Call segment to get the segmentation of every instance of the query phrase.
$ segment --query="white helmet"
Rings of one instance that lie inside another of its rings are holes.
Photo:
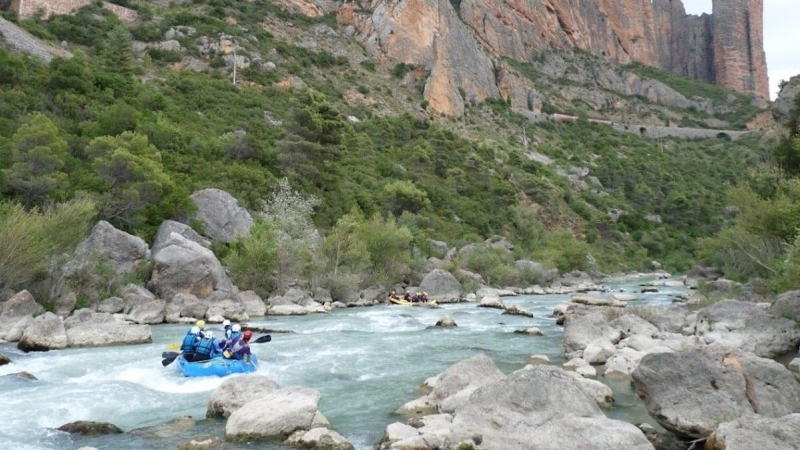
[[[206,332],[205,333],[205,337],[213,339],[214,338],[213,333],[214,332],[208,331]]]
[[[191,328],[190,333],[193,334],[198,334],[200,331],[199,327],[195,326]]]
[[[241,332],[241,325],[237,323],[233,325],[232,330],[234,332]]]
[[[223,326],[227,326],[231,324],[230,320],[226,319],[225,319],[222,324]]]

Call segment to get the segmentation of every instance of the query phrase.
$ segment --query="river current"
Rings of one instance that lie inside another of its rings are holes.
[[[319,408],[335,429],[360,450],[374,449],[388,424],[404,418],[393,414],[394,409],[419,396],[414,390],[426,379],[444,371],[450,365],[480,353],[488,355],[505,374],[523,367],[529,355],[546,354],[555,365],[563,362],[561,342],[563,331],[551,315],[554,305],[570,301],[567,295],[503,297],[506,306],[517,305],[535,314],[534,318],[504,315],[498,310],[477,307],[475,303],[448,304],[439,309],[393,306],[340,309],[331,313],[294,317],[254,317],[249,324],[292,333],[272,333],[272,342],[251,345],[261,362],[257,373],[275,381],[282,387],[297,385],[318,389],[323,395]],[[14,363],[0,367],[0,449],[32,450],[75,449],[85,445],[103,449],[138,450],[174,448],[191,435],[224,435],[224,420],[204,420],[208,399],[224,378],[182,378],[176,363],[164,368],[160,357],[170,343],[179,342],[188,328],[182,325],[153,326],[153,344],[65,350],[23,354],[12,344],[0,344],[0,351],[10,357]],[[179,437],[162,438],[136,433],[90,438],[70,435],[56,430],[60,425],[79,420],[111,422],[126,431],[156,425],[187,414],[199,422],[192,431]],[[652,422],[627,383],[612,384],[617,406],[605,412],[612,418]],[[684,291],[680,288],[660,288],[658,293],[642,294],[628,305],[668,306],[670,295]],[[276,443],[223,444],[223,449],[285,449]],[[451,315],[459,326],[450,330],[429,328],[444,315]],[[641,279],[609,286],[637,293]],[[514,330],[538,327],[545,336],[515,335]],[[3,375],[25,371],[39,378],[33,381]]]

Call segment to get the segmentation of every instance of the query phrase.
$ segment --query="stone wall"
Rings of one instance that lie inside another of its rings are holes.
[[[12,0],[11,5],[11,9],[15,10],[21,17],[30,17],[40,10],[44,11],[44,18],[54,14],[69,14],[76,10],[93,2],[93,0]],[[131,22],[135,21],[137,17],[137,13],[132,10],[112,3],[104,2],[103,7],[111,11],[124,22]]]

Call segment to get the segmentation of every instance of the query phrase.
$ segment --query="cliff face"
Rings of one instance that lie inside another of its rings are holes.
[[[533,54],[553,48],[577,48],[619,63],[637,62],[693,78],[768,98],[768,85],[763,40],[763,0],[713,0],[714,14],[701,16],[687,15],[681,0],[463,0],[460,9],[461,18],[490,50],[499,55],[527,61]]]
[[[763,0],[713,0],[714,64],[717,84],[744,92],[753,92],[765,98],[769,98],[769,92],[765,53],[763,49]]]

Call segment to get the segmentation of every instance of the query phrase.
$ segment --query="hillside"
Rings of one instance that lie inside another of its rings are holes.
[[[469,58],[458,22],[451,22],[454,46],[437,47],[434,58],[449,58],[464,71],[437,74],[436,64],[404,63],[374,52],[355,26],[323,9],[310,11],[313,17],[286,12],[277,2],[194,2],[155,4],[131,0],[119,3],[137,12],[138,20],[124,24],[109,10],[91,4],[70,15],[55,15],[48,19],[7,17],[38,38],[65,47],[75,56],[46,63],[12,50],[0,50],[0,163],[5,198],[33,207],[87,196],[98,203],[98,217],[149,239],[166,217],[189,222],[192,206],[187,197],[194,190],[213,186],[230,192],[252,210],[259,210],[284,176],[301,193],[322,199],[312,219],[324,236],[332,232],[340,219],[350,212],[393,218],[413,236],[410,264],[423,264],[426,256],[435,255],[428,238],[459,246],[501,236],[514,243],[515,257],[536,260],[561,270],[586,269],[613,271],[646,268],[656,259],[672,270],[686,270],[692,265],[696,240],[718,231],[725,217],[725,186],[739,184],[747,170],[765,159],[768,152],[756,134],[731,141],[726,133],[715,139],[649,139],[585,119],[594,118],[628,124],[743,130],[761,111],[750,96],[638,65],[620,66],[581,51],[558,49],[543,51],[527,62]],[[482,95],[472,68],[485,63],[493,68],[490,86]],[[578,121],[530,120],[517,112],[572,114]],[[463,81],[455,100],[447,93],[455,80]]]

